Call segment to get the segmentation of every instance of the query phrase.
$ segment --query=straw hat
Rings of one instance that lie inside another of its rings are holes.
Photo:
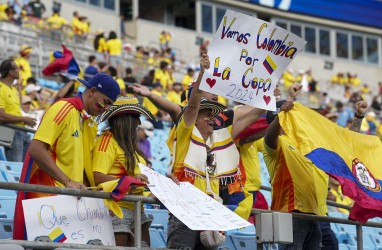
[[[128,96],[124,97],[119,97],[114,103],[109,110],[105,112],[99,117],[99,121],[102,122],[116,115],[126,114],[130,114],[137,115],[142,114],[153,120],[155,120],[154,116],[152,114],[149,110],[144,107],[140,105],[138,99],[134,96]]]
[[[200,107],[199,110],[208,109],[209,109],[212,111],[212,115],[216,116],[217,115],[223,112],[226,108],[225,106],[219,103],[214,101],[210,101],[205,98],[202,98],[200,103]],[[189,105],[187,104],[185,107],[186,107]]]

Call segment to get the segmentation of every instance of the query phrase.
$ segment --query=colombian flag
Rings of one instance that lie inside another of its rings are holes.
[[[318,113],[296,102],[294,107],[291,111],[279,113],[280,124],[287,135],[295,142],[295,146],[320,169],[340,182],[343,190],[343,194],[354,200],[354,204],[349,215],[349,219],[356,220],[362,223],[366,222],[369,218],[378,217],[382,217],[382,194],[381,190],[382,178],[382,144],[379,138],[375,136],[360,134],[341,127],[330,121]]]
[[[62,243],[63,242],[67,239],[64,233],[60,227],[55,228],[51,233],[49,233],[48,237],[54,242],[58,242]]]
[[[123,218],[123,213],[116,201],[120,201],[129,191],[131,189],[131,185],[141,186],[145,186],[146,184],[132,177],[128,176],[122,176],[122,178],[102,183],[98,185],[98,188],[103,190],[105,192],[110,192],[111,196],[116,200],[110,199],[104,199],[104,203],[106,207],[110,210],[114,212],[114,214],[120,218]]]
[[[277,66],[270,56],[268,55],[265,60],[264,59],[263,65],[270,75],[274,72],[275,69],[276,71]]]

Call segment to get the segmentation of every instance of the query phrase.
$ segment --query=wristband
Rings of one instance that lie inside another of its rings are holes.
[[[366,116],[362,115],[355,114],[355,117],[359,119],[362,119]]]

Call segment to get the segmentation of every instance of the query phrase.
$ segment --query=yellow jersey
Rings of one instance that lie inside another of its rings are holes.
[[[4,109],[6,113],[15,116],[22,116],[21,109],[19,94],[16,88],[11,86],[9,86],[1,82],[0,83],[0,109]],[[16,123],[16,125],[24,126],[23,125],[23,123]]]
[[[181,93],[178,93],[174,91],[170,91],[169,93],[168,91],[167,98],[168,100],[176,104],[180,105],[181,103]]]
[[[110,131],[106,130],[102,134],[96,141],[95,146],[93,150],[93,171],[112,176],[119,179],[123,176],[128,176],[128,170],[126,164],[126,157],[124,152],[118,144],[114,137]],[[136,154],[138,159],[137,158],[137,163],[134,167],[133,172],[133,176],[141,173],[138,164],[138,162],[146,165],[145,161],[140,155]],[[118,203],[120,207],[127,208],[134,211],[134,202],[119,201]],[[143,195],[144,187],[137,187],[131,194],[138,195]]]
[[[111,56],[120,56],[122,53],[122,41],[119,39],[111,39],[107,41],[106,40],[106,44],[107,50]]]
[[[52,29],[61,29],[63,25],[67,24],[67,21],[62,17],[57,14],[54,14],[47,19],[48,27]]]
[[[318,176],[316,168],[312,162],[298,151],[298,150],[293,144],[292,140],[284,135],[278,137],[278,146],[275,150],[268,147],[264,140],[264,160],[267,166],[270,177],[272,188],[272,202],[271,209],[284,212],[291,212],[295,210],[305,213],[310,213],[325,216],[326,210],[326,198],[328,187],[328,182]]]
[[[144,98],[142,103],[143,107],[147,108],[154,116],[158,114],[159,110],[148,98]],[[161,92],[154,90],[151,91],[151,92],[156,95],[161,96],[163,96]]]
[[[193,76],[192,78],[189,74],[187,74],[183,77],[182,82],[182,84],[186,87],[188,87],[190,83],[194,82]]]
[[[98,49],[97,47],[97,52],[103,53],[107,51],[107,47],[105,38],[103,37],[102,36],[99,40]]]
[[[91,168],[91,152],[94,146],[94,141],[97,131],[97,124],[91,119],[83,119],[83,114],[74,107],[74,105],[65,100],[61,100],[52,105],[45,113],[33,139],[43,142],[49,145],[49,153],[59,168],[71,179],[78,182],[83,182],[84,178],[84,171],[85,171],[89,179],[91,185],[94,185],[94,180]],[[65,187],[62,183],[55,181],[55,186],[60,187]],[[37,163],[35,163],[38,168]]]
[[[20,57],[15,59],[15,63],[17,64],[20,69],[20,77],[21,77],[23,81],[22,85],[25,87],[27,84],[27,79],[31,77],[32,77],[32,73],[29,61],[26,59],[22,57]]]

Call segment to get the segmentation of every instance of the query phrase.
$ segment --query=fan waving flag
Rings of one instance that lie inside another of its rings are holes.
[[[352,208],[349,215],[349,219],[356,220],[362,223],[366,222],[369,218],[378,217],[382,217],[382,194],[381,190],[382,178],[382,144],[379,138],[375,136],[360,134],[341,127],[330,121],[318,113],[296,102],[294,107],[291,111],[279,113],[280,124],[287,135],[295,142],[295,146],[320,169],[341,183],[343,194],[353,199],[355,203]]]

